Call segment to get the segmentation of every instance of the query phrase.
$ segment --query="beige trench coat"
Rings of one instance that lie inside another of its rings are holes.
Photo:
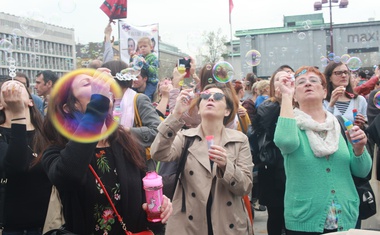
[[[151,147],[152,159],[160,161],[174,161],[180,158],[184,142],[184,136],[196,137],[193,143],[189,150],[188,156],[181,179],[182,185],[178,182],[173,199],[173,213],[167,222],[166,235],[179,234],[184,235],[203,234],[208,235],[207,226],[206,207],[210,192],[211,192],[213,199],[211,214],[214,235],[232,234],[230,235],[253,234],[253,230],[249,220],[248,213],[242,200],[242,196],[250,193],[252,186],[252,174],[253,164],[249,145],[247,137],[241,132],[227,128],[224,128],[221,140],[221,145],[227,150],[228,156],[225,173],[214,164],[212,172],[209,159],[207,143],[200,127],[179,131],[184,124],[184,122],[169,115],[158,127],[158,133]],[[183,191],[184,191],[186,210],[185,212],[181,212]]]

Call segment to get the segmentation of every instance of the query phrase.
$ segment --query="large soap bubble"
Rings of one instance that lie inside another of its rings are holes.
[[[141,56],[136,55],[132,57],[133,59],[132,63],[133,69],[137,70],[141,70],[144,64],[143,59]]]
[[[362,62],[360,58],[356,57],[351,57],[347,62],[347,66],[351,71],[355,71],[360,69],[362,65]]]
[[[222,61],[215,64],[212,70],[213,76],[216,81],[222,83],[226,83],[234,79],[234,70],[231,64],[225,61]]]
[[[66,74],[56,82],[50,94],[48,106],[49,112],[48,111],[49,117],[57,131],[67,138],[78,142],[85,143],[90,143],[98,141],[105,138],[115,131],[118,126],[118,122],[116,120],[112,120],[107,127],[107,131],[100,133],[91,133],[91,127],[76,129],[76,126],[81,115],[84,115],[79,112],[72,114],[72,117],[64,116],[62,112],[59,111],[59,104],[63,103],[67,99],[69,87],[77,76],[81,75],[85,75],[91,78],[95,75],[96,70],[92,69],[78,69]],[[117,83],[114,78],[103,73],[99,75],[103,79],[107,80],[111,79],[110,93],[112,93],[115,99],[122,99],[122,92],[120,87]]]
[[[46,23],[44,23],[45,19],[44,14],[42,14],[39,10],[33,9],[22,13],[20,19],[19,24],[20,22],[20,28],[24,33],[33,38],[35,38],[39,37],[43,35],[47,27]]]
[[[245,61],[247,65],[252,66],[256,66],[260,64],[261,60],[261,53],[259,51],[255,50],[251,50],[247,52],[245,56]]]

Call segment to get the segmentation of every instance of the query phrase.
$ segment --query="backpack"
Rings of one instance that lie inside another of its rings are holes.
[[[177,183],[180,176],[180,175],[184,169],[188,154],[188,148],[192,145],[194,141],[194,137],[186,137],[185,135],[185,140],[184,147],[181,154],[179,161],[171,162],[158,162],[156,169],[157,173],[162,176],[163,184],[163,194],[172,200],[173,198]],[[162,174],[161,171],[168,172],[172,172],[168,174]],[[165,164],[165,167],[161,167],[161,164]]]

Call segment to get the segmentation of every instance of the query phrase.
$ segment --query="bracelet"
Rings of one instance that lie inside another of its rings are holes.
[[[23,118],[19,118],[11,119],[11,121],[25,120],[27,119],[24,117]]]

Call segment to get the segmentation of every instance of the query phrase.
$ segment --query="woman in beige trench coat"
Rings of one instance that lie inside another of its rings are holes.
[[[151,146],[152,159],[162,161],[175,161],[180,158],[186,137],[193,137],[195,142],[188,148],[189,152],[185,166],[173,198],[173,213],[167,224],[166,235],[177,234],[192,234],[216,235],[231,234],[235,235],[244,234],[253,234],[247,211],[242,200],[242,196],[250,193],[252,186],[252,170],[253,166],[248,139],[243,133],[225,127],[235,116],[237,108],[234,104],[233,92],[223,84],[209,84],[200,95],[195,98],[202,121],[198,127],[186,130],[181,130],[185,122],[181,118],[183,113],[189,109],[193,95],[190,90],[182,90],[177,99],[175,109],[158,127],[159,132]],[[214,143],[208,148],[206,136],[214,136]]]

